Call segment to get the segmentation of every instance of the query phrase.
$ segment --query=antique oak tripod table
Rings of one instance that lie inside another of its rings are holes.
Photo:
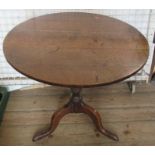
[[[51,134],[56,128],[59,122],[63,116],[69,113],[84,113],[91,117],[99,132],[112,139],[117,141],[118,137],[103,127],[99,113],[87,104],[85,104],[80,93],[82,88],[101,86],[121,81],[131,76],[140,70],[146,63],[148,56],[148,42],[142,34],[133,27],[119,20],[106,16],[87,13],[68,12],[64,13],[56,13],[33,18],[16,26],[14,29],[9,32],[4,41],[4,45],[3,47],[5,56],[10,65],[18,71],[26,76],[41,82],[51,85],[56,85],[71,88],[72,95],[68,103],[63,107],[55,112],[51,119],[51,123],[48,128],[35,134],[32,141],[36,141]]]

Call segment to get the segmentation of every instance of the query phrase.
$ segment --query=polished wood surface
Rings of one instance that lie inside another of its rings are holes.
[[[119,20],[106,16],[87,13],[59,13],[55,14],[51,14],[38,17],[29,20],[18,25],[12,30],[8,34],[5,39],[3,49],[8,62],[18,71],[31,78],[45,83],[70,87],[72,86],[81,87],[86,87],[109,84],[122,80],[132,75],[142,68],[148,57],[148,44],[144,36],[133,27]]]

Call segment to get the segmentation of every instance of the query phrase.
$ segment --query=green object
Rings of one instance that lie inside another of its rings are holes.
[[[4,112],[6,107],[9,96],[9,93],[6,88],[2,87],[0,87],[0,124],[1,124],[3,117]]]

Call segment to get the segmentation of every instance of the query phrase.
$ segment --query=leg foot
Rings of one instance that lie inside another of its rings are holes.
[[[94,109],[88,105],[84,103],[82,105],[81,113],[82,112],[88,115],[93,121],[95,125],[99,132],[113,140],[117,141],[119,140],[118,136],[104,128],[102,124],[101,118],[99,113]]]
[[[57,127],[60,121],[66,114],[70,113],[71,107],[67,105],[65,105],[65,106],[55,112],[52,117],[50,126],[47,128],[36,133],[33,138],[32,140],[35,141],[39,140],[50,135],[51,135],[52,131],[53,133],[54,131]]]

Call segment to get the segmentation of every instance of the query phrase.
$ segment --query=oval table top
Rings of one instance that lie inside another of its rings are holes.
[[[29,77],[38,81],[53,85],[57,85],[69,87],[89,87],[110,84],[126,79],[140,70],[146,63],[148,56],[148,43],[144,36],[136,29],[128,24],[119,20],[107,16],[95,14],[75,12],[68,12],[64,13],[58,13],[41,16],[33,18],[16,26],[14,29],[9,32],[4,41],[3,48],[6,59],[17,71]]]

